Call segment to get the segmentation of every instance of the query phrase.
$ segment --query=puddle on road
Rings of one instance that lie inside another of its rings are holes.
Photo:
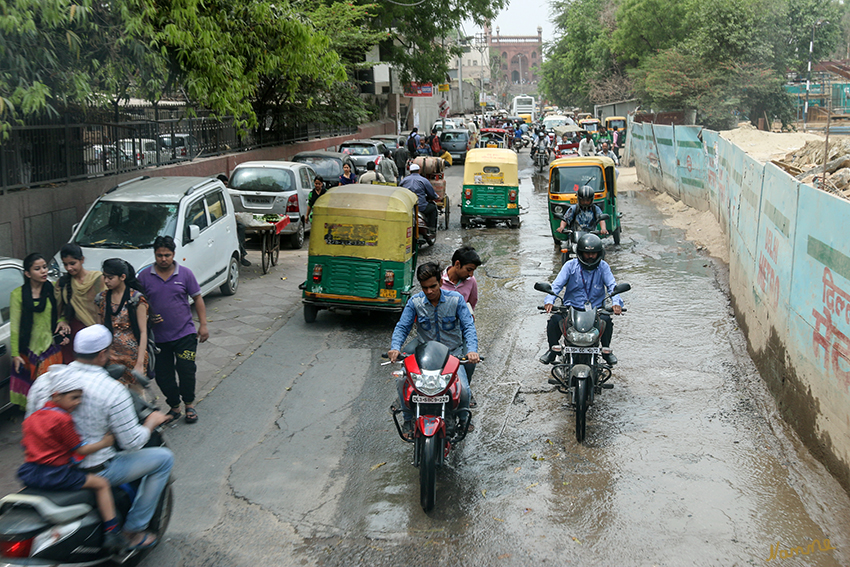
[[[439,473],[437,510],[425,516],[418,504],[418,471],[410,465],[413,450],[399,442],[385,416],[390,395],[365,395],[345,461],[347,471],[367,471],[376,461],[388,463],[375,471],[352,474],[339,508],[337,528],[343,539],[309,541],[303,550],[324,565],[402,561],[409,563],[494,565],[527,565],[533,562],[585,565],[743,565],[764,562],[777,541],[786,549],[829,538],[836,551],[815,551],[803,561],[786,565],[850,565],[850,500],[773,418],[770,399],[748,361],[738,358],[742,344],[725,295],[718,288],[713,263],[685,241],[682,232],[666,227],[644,191],[621,191],[620,202],[625,215],[622,245],[608,247],[607,258],[618,281],[631,283],[633,290],[623,296],[629,313],[615,319],[614,348],[620,361],[612,381],[616,387],[599,395],[589,414],[586,444],[578,446],[574,437],[574,414],[566,405],[566,397],[547,385],[547,370],[536,361],[544,347],[546,318],[536,311],[544,296],[531,288],[536,280],[553,281],[559,267],[545,215],[545,184],[535,175],[532,190],[521,195],[526,212],[521,229],[496,228],[461,231],[455,227],[426,257],[448,258],[460,238],[476,247],[486,263],[479,271],[480,300],[475,319],[487,361],[478,367],[472,385],[478,400],[477,431],[452,454],[448,466]],[[341,333],[353,345],[388,342],[390,329]],[[382,374],[375,384],[388,385]]]

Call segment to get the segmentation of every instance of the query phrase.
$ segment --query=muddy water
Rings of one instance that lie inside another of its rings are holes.
[[[486,262],[477,273],[481,297],[475,318],[486,362],[478,367],[472,385],[479,403],[476,432],[454,451],[438,478],[437,509],[426,516],[418,505],[418,472],[410,465],[411,449],[394,439],[384,409],[392,401],[389,369],[357,400],[359,420],[350,432],[345,471],[370,471],[350,474],[331,533],[309,539],[301,552],[324,565],[378,564],[469,565],[748,565],[768,561],[790,565],[850,565],[850,499],[796,441],[779,419],[749,360],[722,288],[723,270],[685,241],[681,231],[665,227],[647,192],[634,185],[632,170],[622,171],[620,207],[625,214],[622,244],[609,246],[607,258],[618,281],[629,282],[633,290],[624,296],[629,312],[615,320],[614,349],[619,358],[613,390],[604,390],[590,410],[585,444],[575,443],[574,415],[563,396],[547,384],[548,370],[536,360],[544,348],[546,319],[535,309],[544,296],[531,288],[535,281],[553,280],[560,266],[549,233],[544,182],[526,170],[521,193],[524,215],[521,229],[484,228],[459,231],[456,213],[451,228],[422,259],[446,260],[462,241],[475,245]],[[389,339],[381,323],[365,327],[342,320],[337,342],[367,348],[382,349]],[[449,173],[450,192],[459,193],[461,167]],[[798,545],[805,556],[782,558]]]

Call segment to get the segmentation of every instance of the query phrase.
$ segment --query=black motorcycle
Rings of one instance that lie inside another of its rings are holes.
[[[589,407],[593,405],[596,395],[601,393],[602,389],[612,389],[614,385],[608,382],[612,375],[612,367],[605,362],[600,342],[605,323],[600,314],[612,314],[613,303],[612,296],[628,291],[632,288],[627,282],[615,285],[612,294],[607,294],[602,307],[595,308],[588,302],[581,311],[568,305],[554,305],[551,312],[563,314],[560,344],[552,349],[558,354],[549,383],[557,385],[558,391],[570,395],[570,403],[575,408],[576,421],[575,432],[578,443],[584,442],[586,431],[586,414]],[[534,289],[552,295],[551,285],[545,282],[539,282],[534,285]]]
[[[40,565],[47,566],[99,565],[111,561],[120,564],[138,560],[153,548],[125,551],[116,554],[104,547],[102,520],[99,514],[94,491],[84,489],[77,491],[55,491],[26,488],[17,493],[0,498],[0,564],[4,567]],[[172,513],[173,495],[170,481],[162,493],[147,531],[154,533],[158,542],[162,541]],[[120,523],[126,517],[141,482],[141,479],[112,488],[116,512]],[[141,424],[156,409],[132,389],[129,388]],[[158,428],[152,432],[146,447],[165,447],[161,432]],[[124,373],[124,366],[115,365],[106,369],[116,380]],[[134,373],[138,383],[146,386],[147,380]]]

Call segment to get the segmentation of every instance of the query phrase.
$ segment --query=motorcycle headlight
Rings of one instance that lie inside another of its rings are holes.
[[[554,207],[554,212],[557,214],[563,214],[565,209],[564,208],[563,206],[559,205],[558,205]]]
[[[599,330],[596,328],[591,329],[591,331],[583,333],[579,332],[572,326],[568,331],[566,337],[568,342],[577,346],[591,346],[599,339]]]
[[[419,374],[411,374],[414,381],[414,385],[418,391],[427,396],[434,396],[445,390],[451,377],[451,374],[441,374],[440,371],[430,371],[426,370]]]

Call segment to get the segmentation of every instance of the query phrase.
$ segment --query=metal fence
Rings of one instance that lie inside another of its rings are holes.
[[[140,109],[123,109],[109,116],[102,113],[88,114],[84,119],[69,112],[59,119],[12,126],[9,138],[0,142],[0,194],[13,190],[65,183],[72,181],[154,167],[205,157],[269,146],[281,145],[318,138],[354,134],[358,127],[336,126],[312,123],[292,123],[291,116],[269,115],[261,119],[260,127],[242,135],[238,131],[233,117],[184,117],[184,110]]]

